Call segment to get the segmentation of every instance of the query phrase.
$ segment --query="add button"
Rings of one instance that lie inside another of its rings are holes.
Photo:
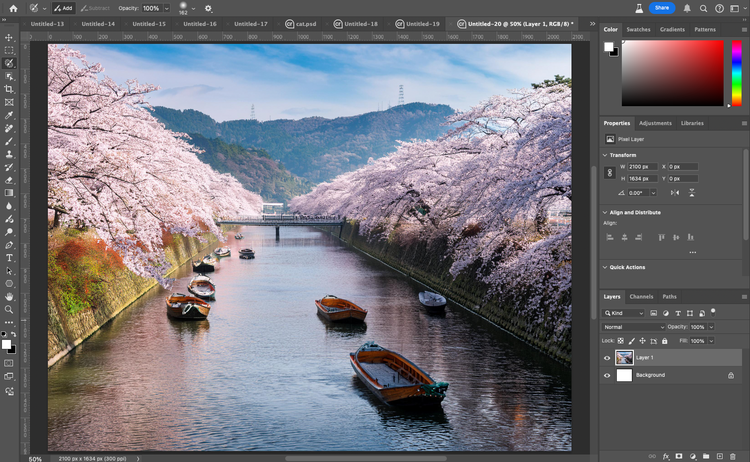
[[[654,2],[649,5],[649,9],[650,13],[655,14],[670,14],[674,13],[676,8],[673,2]]]

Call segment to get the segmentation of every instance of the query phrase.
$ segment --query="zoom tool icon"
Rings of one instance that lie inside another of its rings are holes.
[[[290,30],[295,28],[295,24],[293,20],[291,19],[287,19],[285,22],[285,27]]]
[[[467,27],[467,21],[464,19],[459,19],[457,22],[457,27],[460,29],[466,29]]]
[[[334,19],[333,25],[335,29],[343,29],[344,25],[342,20],[340,19],[336,19],[335,21]]]
[[[398,19],[397,21],[396,19],[395,25],[397,29],[405,29],[405,21],[402,19]]]

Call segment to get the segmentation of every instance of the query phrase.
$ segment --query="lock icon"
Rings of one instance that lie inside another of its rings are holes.
[[[667,338],[663,338],[662,340],[662,344],[664,345],[668,344],[668,342]]]
[[[728,377],[728,379],[734,379],[734,374],[733,372],[729,372]]]

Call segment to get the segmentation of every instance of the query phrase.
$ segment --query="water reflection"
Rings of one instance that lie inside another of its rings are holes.
[[[331,336],[335,336],[341,338],[361,338],[367,331],[367,326],[366,321],[362,323],[337,323],[326,320],[322,315],[318,314],[318,318],[325,326],[326,335]],[[362,343],[364,343],[363,339]]]
[[[164,301],[170,291],[154,288],[48,371],[48,444],[50,451],[185,450],[260,451],[507,450],[571,450],[571,404],[570,371],[472,313],[449,303],[444,313],[428,313],[419,303],[417,295],[425,287],[352,249],[330,235],[311,228],[284,228],[277,243],[274,228],[243,228],[244,240],[229,239],[233,257],[223,259],[212,277],[218,288],[208,320],[187,322],[168,318]],[[406,411],[383,404],[355,377],[348,355],[369,339],[404,355],[437,380],[451,383],[441,408],[426,413]],[[369,311],[365,324],[332,324],[318,316],[314,302],[327,292],[351,300]],[[182,292],[193,275],[189,263],[174,273],[174,291]],[[324,439],[310,429],[312,424],[337,430],[336,440]],[[247,246],[257,251],[255,260],[239,260],[237,251]]]
[[[165,314],[169,324],[180,341],[183,342],[187,340],[193,341],[200,340],[206,333],[210,327],[210,323],[208,319],[202,320],[184,320],[174,319],[168,315]]]

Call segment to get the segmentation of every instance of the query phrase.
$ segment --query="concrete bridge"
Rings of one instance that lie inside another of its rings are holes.
[[[276,238],[279,239],[280,231],[280,227],[288,226],[339,227],[340,229],[339,237],[341,236],[341,232],[345,223],[345,219],[333,216],[317,216],[295,215],[261,215],[263,216],[243,217],[237,217],[226,219],[218,220],[217,224],[252,226],[272,226],[276,228]]]

